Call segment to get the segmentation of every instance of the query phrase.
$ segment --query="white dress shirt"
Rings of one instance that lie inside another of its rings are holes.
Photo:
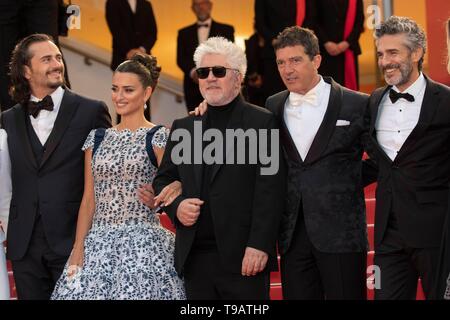
[[[197,21],[197,25],[200,24],[206,24],[209,26],[207,27],[200,27],[197,29],[198,39],[199,44],[201,44],[207,40],[209,36],[212,20],[212,18],[209,18],[209,19],[202,22],[201,21]]]
[[[381,101],[378,112],[377,119],[375,125],[378,143],[391,160],[394,160],[406,140],[412,131],[416,126],[418,122],[424,96],[426,87],[426,81],[422,73],[421,73],[418,79],[408,88],[401,93],[410,93],[416,100],[410,102],[402,98],[392,103],[389,97],[389,90],[385,95]],[[395,85],[392,89],[399,92],[398,88]]]
[[[30,120],[35,132],[39,139],[42,145],[44,145],[48,138],[52,130],[57,116],[60,108],[61,102],[64,94],[64,90],[61,86],[50,95],[53,101],[54,107],[53,111],[41,110],[39,114],[36,118],[30,115]],[[40,101],[39,99],[31,95],[30,100],[35,102]]]
[[[10,161],[6,138],[7,138],[6,132],[2,129],[0,129],[0,220],[6,233],[11,196],[11,178]],[[3,243],[6,239],[5,233],[0,228],[0,300],[9,300],[10,298],[8,274],[7,273],[6,261]]]
[[[286,100],[284,114],[284,120],[299,153],[302,159],[305,160],[311,146],[325,115],[329,101],[331,90],[331,85],[327,83],[321,78],[318,84],[304,96],[305,100],[298,105],[294,105],[293,99],[290,97]]]
[[[132,12],[135,14],[136,12],[137,0],[128,0],[128,2]]]

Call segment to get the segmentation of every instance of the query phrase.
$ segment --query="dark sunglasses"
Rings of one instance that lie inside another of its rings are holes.
[[[213,75],[217,78],[221,78],[225,77],[227,69],[228,70],[240,71],[236,69],[228,68],[221,66],[215,66],[213,67],[207,67],[197,68],[196,71],[197,74],[199,79],[204,79],[208,78],[210,71],[212,70]]]

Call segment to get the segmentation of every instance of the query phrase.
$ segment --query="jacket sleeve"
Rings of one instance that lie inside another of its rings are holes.
[[[92,129],[103,128],[109,128],[112,126],[110,113],[109,112],[108,108],[104,102],[99,102],[98,106],[97,107],[97,113],[95,118],[94,121]]]
[[[264,38],[266,42],[271,43],[271,41],[275,38],[277,34],[272,30],[268,27],[267,16],[267,10],[265,0],[255,0],[255,23],[256,29]]]
[[[285,164],[280,144],[278,127],[277,122],[274,116],[271,114],[264,128],[269,129],[267,149],[271,151],[271,156],[272,160],[277,159],[268,166],[258,161],[254,193],[252,213],[252,220],[249,238],[246,246],[261,250],[269,254],[275,254],[275,247],[279,226],[281,216],[285,206],[286,186],[286,171]],[[278,161],[278,166],[273,168],[273,172],[263,171]],[[275,134],[272,140],[271,132]]]
[[[146,1],[145,0],[146,5],[145,6],[146,14],[145,14],[147,22],[146,20],[145,22],[146,26],[145,31],[146,29],[146,36],[144,37],[145,41],[142,45],[146,50],[147,53],[150,53],[157,40],[157,26],[153,10],[150,2]]]
[[[195,65],[193,59],[192,53],[188,51],[188,46],[186,42],[188,41],[187,37],[187,30],[181,30],[178,32],[177,43],[177,64],[184,73],[185,73],[188,77],[190,72]]]
[[[172,133],[176,130],[177,126],[177,119],[172,123],[171,132],[167,141],[163,157],[156,176],[154,179],[152,184],[156,195],[160,193],[164,187],[175,181],[181,181],[178,170],[177,166],[173,163],[171,155],[173,147],[175,146],[175,141],[172,140]],[[185,198],[183,195],[179,195],[169,206],[165,207],[165,211],[176,227],[179,222],[176,217],[176,213],[179,205]]]
[[[352,31],[348,37],[346,41],[350,44],[350,48],[354,51],[358,50],[358,44],[361,33],[364,31],[364,15],[363,2],[362,0],[358,0],[357,2],[356,15],[354,26]]]

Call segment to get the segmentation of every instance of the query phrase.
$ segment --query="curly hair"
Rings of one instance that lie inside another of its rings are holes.
[[[29,49],[32,44],[40,42],[45,42],[49,41],[53,43],[55,42],[51,36],[44,34],[33,34],[21,40],[15,47],[12,53],[12,56],[9,65],[10,74],[12,85],[10,89],[10,94],[13,100],[23,105],[29,101],[31,93],[31,89],[28,81],[24,75],[24,67],[26,66],[31,67],[31,60],[33,56]]]

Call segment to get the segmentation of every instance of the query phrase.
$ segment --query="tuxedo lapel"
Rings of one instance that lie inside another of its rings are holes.
[[[438,89],[432,81],[426,78],[427,86],[425,92],[417,125],[415,127],[403,144],[397,156],[394,161],[400,161],[408,150],[417,140],[424,135],[434,116],[437,108],[440,102],[439,91]]]
[[[191,49],[192,53],[194,53],[196,48],[198,47],[199,43],[197,28],[197,23],[195,23],[190,27],[189,32],[189,39],[186,39],[188,44]],[[193,59],[192,56],[191,59]]]
[[[339,115],[343,99],[342,97],[343,93],[342,88],[335,82],[331,80],[324,77],[324,79],[326,82],[331,84],[331,89],[329,101],[325,115],[323,120],[313,141],[305,160],[305,163],[309,163],[313,162],[319,158],[328,145],[328,141],[329,141],[335,129],[337,120]]]
[[[28,115],[22,106],[15,111],[15,117],[16,127],[20,141],[22,141],[22,147],[26,156],[29,160],[34,169],[37,169],[38,167],[31,145],[27,131],[26,124],[26,118]]]
[[[283,146],[286,152],[290,159],[299,163],[304,162],[300,155],[285,122],[284,117],[284,111],[286,102],[289,96],[289,91],[285,91],[281,97],[280,97],[278,105],[276,107],[277,113],[280,120],[281,141],[283,142]]]
[[[392,86],[386,86],[381,90],[377,91],[374,95],[373,99],[373,103],[370,107],[370,115],[371,113],[370,124],[369,133],[374,145],[377,149],[380,154],[384,157],[386,161],[391,162],[393,162],[392,161],[379,144],[376,136],[376,132],[375,127],[377,118],[380,111],[380,105],[384,96],[385,96],[386,92],[392,88]]]
[[[385,89],[380,90],[375,93],[374,94],[373,101],[374,101],[371,107],[370,113],[371,113],[370,129],[369,130],[370,135],[375,135],[375,127],[377,116],[379,111],[379,107],[383,98],[386,93],[391,87],[392,86],[387,86],[383,88]]]
[[[211,37],[212,37],[216,36],[220,34],[220,30],[218,30],[217,24],[213,19],[211,22],[211,26],[209,32],[208,38]]]
[[[45,152],[40,166],[42,167],[52,154],[62,138],[73,116],[78,108],[79,104],[74,94],[66,88],[64,94],[59,111],[52,130],[48,139],[45,145]]]
[[[128,2],[127,0],[123,0],[122,2],[121,0],[121,6],[124,11],[131,17],[133,17],[135,15],[132,10],[131,6]],[[136,3],[136,12],[139,12],[139,8],[138,8],[140,5],[138,0]]]

